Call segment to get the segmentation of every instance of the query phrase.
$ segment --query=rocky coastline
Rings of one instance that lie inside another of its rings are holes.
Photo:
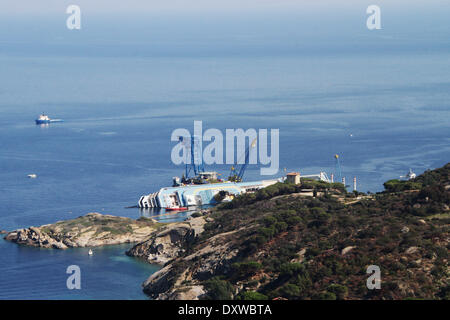
[[[73,247],[138,242],[125,254],[144,260],[149,263],[161,265],[161,269],[151,275],[142,284],[143,290],[150,298],[159,300],[238,299],[244,300],[289,299],[449,299],[449,243],[450,163],[442,168],[423,173],[413,181],[392,180],[385,183],[386,192],[371,196],[347,192],[331,184],[306,180],[302,184],[311,186],[315,191],[312,196],[298,196],[300,186],[282,183],[270,186],[253,194],[244,194],[214,209],[195,213],[183,222],[163,224],[144,218],[136,220],[92,213],[76,219],[43,226],[17,230],[7,234],[5,239],[20,244],[42,247],[63,249]],[[387,271],[384,276],[385,285],[382,290],[370,291],[365,286],[367,265],[375,264]]]
[[[92,247],[116,244],[140,242],[147,238],[151,233],[159,228],[160,224],[151,219],[143,218],[136,220],[129,218],[119,217],[97,213],[89,213],[72,220],[60,221],[52,224],[15,230],[7,233],[4,239],[18,244],[44,248],[65,249],[79,247]]]
[[[205,224],[213,220],[207,216],[208,211],[204,211],[197,217],[190,217],[184,221],[165,224],[159,223],[152,219],[142,218],[136,220],[97,213],[90,213],[71,220],[62,221],[38,227],[30,227],[7,232],[4,239],[17,244],[43,248],[64,249],[80,247],[93,247],[107,245],[127,243],[137,243],[125,254],[144,260],[149,263],[161,265],[162,269],[149,277],[143,284],[144,291],[151,297],[158,299],[197,299],[205,293],[202,286],[198,285],[186,287],[179,276],[179,272],[173,273],[171,262],[187,254],[188,247],[203,233]],[[187,256],[185,262],[208,253],[219,254],[218,248],[213,245],[203,251]],[[207,272],[211,268],[212,259],[203,266],[203,272]]]

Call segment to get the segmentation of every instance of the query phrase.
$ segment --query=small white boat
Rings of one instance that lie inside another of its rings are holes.
[[[88,255],[92,256],[93,255],[93,251],[90,249],[89,248]]]
[[[28,174],[27,177],[31,179],[33,179],[37,178],[37,175],[35,174]]]

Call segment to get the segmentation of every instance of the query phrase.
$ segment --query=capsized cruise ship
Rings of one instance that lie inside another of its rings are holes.
[[[260,189],[274,184],[278,182],[282,182],[286,179],[284,177],[276,179],[256,181],[252,182],[230,182],[230,181],[218,183],[195,184],[161,188],[158,192],[143,196],[140,198],[138,207],[143,208],[159,208],[174,209],[192,206],[212,205],[217,204],[215,197],[220,191],[225,191],[226,195],[223,201],[231,200],[233,196],[249,192],[254,192]]]

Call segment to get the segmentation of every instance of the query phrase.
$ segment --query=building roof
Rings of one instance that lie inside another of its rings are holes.
[[[289,176],[296,176],[301,174],[298,172],[291,172],[286,174]]]

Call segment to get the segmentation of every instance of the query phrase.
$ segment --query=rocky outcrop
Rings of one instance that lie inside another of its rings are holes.
[[[169,293],[165,293],[160,295],[159,300],[199,300],[206,292],[203,286],[201,285],[195,285],[191,286],[187,286],[181,287],[175,289]]]
[[[5,230],[0,230],[0,234],[5,234],[8,232]]]
[[[58,222],[54,224],[45,225],[40,227],[31,227],[10,232],[5,236],[6,240],[19,244],[45,248],[65,249],[71,247],[90,247],[115,244],[127,243],[143,241],[160,225],[151,219],[141,218],[137,220],[109,215],[104,215],[97,213],[90,213],[75,219]]]
[[[125,253],[130,256],[143,258],[150,263],[163,265],[185,252],[185,246],[193,241],[197,236],[203,232],[203,227],[206,222],[203,217],[199,217],[189,219],[183,222],[169,224],[151,235],[148,239],[143,242],[139,243]]]
[[[296,253],[297,257],[292,259],[290,262],[293,263],[301,263],[305,260],[306,248],[304,248],[302,249]]]
[[[344,248],[341,251],[341,255],[345,255],[355,248],[355,246],[348,246]]]
[[[162,300],[185,299],[197,300],[206,293],[201,282],[218,273],[223,274],[230,270],[232,261],[236,257],[238,250],[233,244],[232,240],[243,229],[239,229],[231,232],[221,233],[210,238],[205,242],[199,244],[191,255],[179,250],[179,257],[173,259],[160,270],[149,277],[143,284],[144,292],[154,299]]]

